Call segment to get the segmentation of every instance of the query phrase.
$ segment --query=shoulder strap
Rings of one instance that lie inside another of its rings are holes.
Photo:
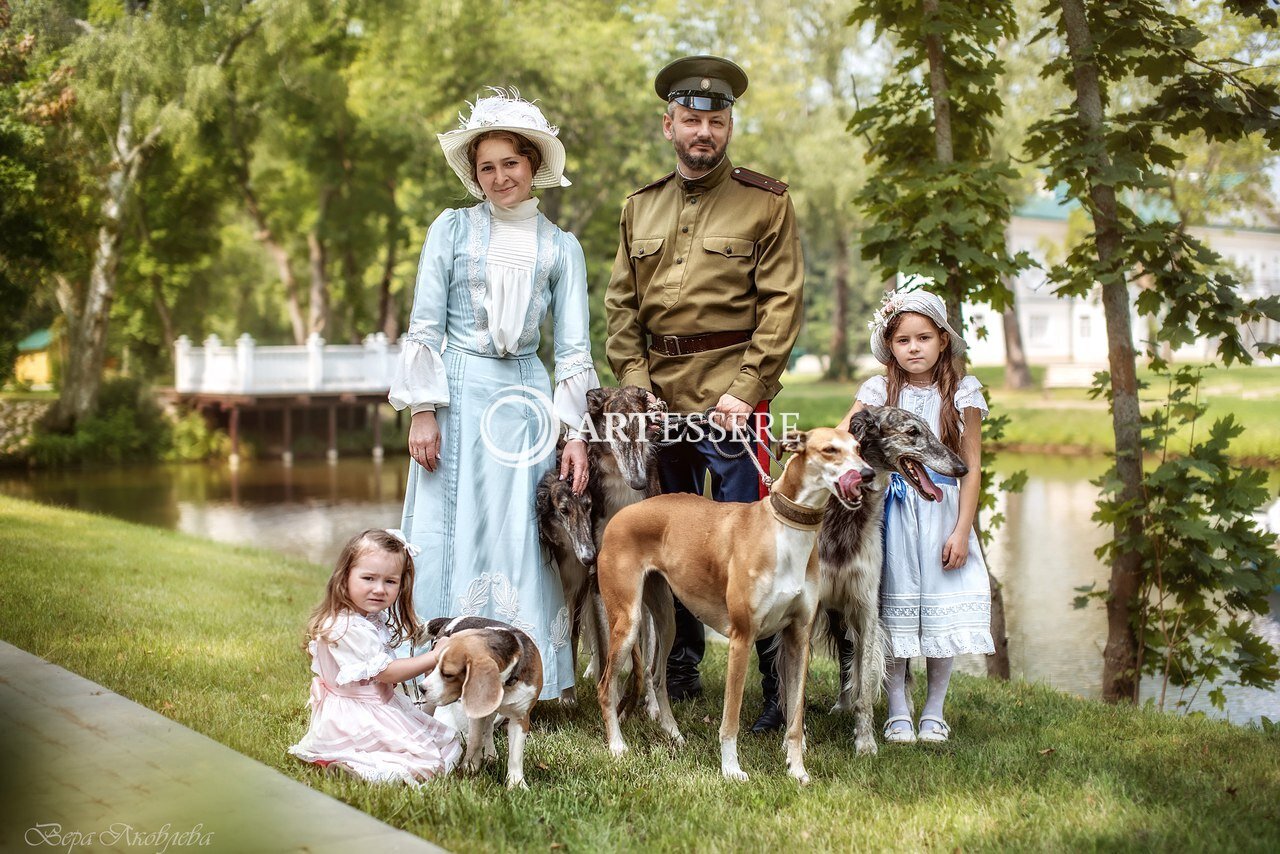
[[[675,172],[673,171],[658,179],[634,191],[628,195],[628,198],[644,192],[648,190],[662,185],[674,176]]]
[[[779,180],[755,171],[740,167],[734,167],[731,172],[731,176],[739,182],[745,185],[769,191],[777,195],[783,195],[788,188],[788,184]]]

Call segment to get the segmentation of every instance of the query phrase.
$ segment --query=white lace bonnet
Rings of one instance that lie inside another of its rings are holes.
[[[884,334],[887,324],[895,317],[904,312],[914,312],[929,318],[949,336],[953,356],[959,356],[966,350],[966,342],[955,331],[946,319],[946,308],[942,299],[935,294],[924,290],[890,292],[867,326],[871,331],[871,347],[874,357],[883,364],[888,365],[892,358],[892,350]]]
[[[565,150],[558,138],[558,128],[550,124],[536,105],[521,98],[516,88],[490,88],[491,96],[476,99],[469,117],[458,116],[461,124],[458,129],[437,135],[447,161],[469,192],[479,200],[485,197],[473,176],[467,150],[472,139],[483,133],[496,130],[508,130],[526,137],[539,148],[543,162],[533,178],[532,186],[538,188],[570,186],[570,181],[564,177]]]

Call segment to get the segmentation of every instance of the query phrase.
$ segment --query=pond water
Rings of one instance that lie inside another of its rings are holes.
[[[164,527],[228,543],[260,546],[329,566],[348,537],[364,527],[398,527],[407,471],[406,457],[391,457],[385,464],[351,457],[335,463],[300,462],[289,468],[274,462],[253,462],[233,471],[224,466],[165,466],[80,472],[0,472],[0,493],[100,513],[144,524]],[[1104,460],[1004,454],[998,458],[997,470],[1027,469],[1029,477],[1025,491],[1002,500],[1007,523],[998,530],[988,554],[997,577],[1003,581],[1013,675],[1087,697],[1098,697],[1106,624],[1102,607],[1072,608],[1075,588],[1095,581],[1104,588],[1108,573],[1092,553],[1107,537],[1090,519],[1098,491],[1089,481],[1105,468]],[[1280,720],[1280,691],[1228,688],[1225,712],[1210,707],[1205,687],[1190,707],[1241,722],[1267,717]],[[1280,594],[1272,594],[1270,616],[1258,619],[1257,629],[1280,650]],[[963,657],[958,666],[966,672],[985,673],[983,657]],[[1159,696],[1158,681],[1145,679],[1143,697]],[[1172,689],[1165,703],[1171,709],[1177,696]]]

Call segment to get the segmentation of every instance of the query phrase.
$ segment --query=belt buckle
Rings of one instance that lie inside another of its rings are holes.
[[[670,335],[662,336],[663,347],[667,350],[667,356],[677,356],[682,355],[680,351],[680,341],[678,336]]]

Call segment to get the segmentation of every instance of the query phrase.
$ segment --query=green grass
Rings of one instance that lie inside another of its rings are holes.
[[[676,709],[689,745],[676,752],[649,721],[623,723],[633,752],[620,763],[609,759],[591,692],[581,688],[578,708],[540,705],[526,756],[529,792],[506,792],[499,767],[489,766],[480,776],[446,778],[423,790],[371,785],[319,772],[284,754],[305,729],[309,668],[300,647],[302,626],[328,570],[260,550],[225,546],[166,531],[0,497],[0,638],[86,676],[321,791],[453,850],[673,850],[677,851],[951,849],[1277,850],[1280,845],[1280,736],[1217,721],[1179,718],[1068,697],[1042,687],[956,676],[947,714],[957,733],[948,746],[884,748],[877,758],[857,758],[851,749],[851,718],[814,712],[808,717],[808,768],[815,782],[802,790],[785,774],[780,739],[743,736],[740,753],[751,781],[732,785],[719,777],[717,735],[724,654],[713,645],[705,670],[708,697]],[[825,709],[834,700],[835,680],[831,662],[818,659],[810,682],[809,707]],[[758,685],[749,686],[746,713],[759,707]]]
[[[1000,447],[1008,450],[1061,451],[1073,453],[1103,454],[1114,447],[1110,416],[1103,401],[1090,400],[1086,389],[1034,389],[1017,391],[1003,389],[1003,368],[975,368],[974,372],[987,388],[993,413],[1011,416]],[[1258,367],[1212,368],[1207,371],[1201,394],[1209,409],[1204,420],[1196,429],[1205,436],[1214,419],[1233,413],[1246,431],[1231,444],[1232,458],[1258,464],[1280,465],[1280,367]],[[806,378],[784,378],[784,388],[772,407],[773,412],[799,411],[802,427],[837,423],[847,411],[864,376],[851,383],[834,383]],[[1141,394],[1146,407],[1157,405],[1167,388],[1154,385]],[[1141,372],[1140,378],[1155,382],[1149,372]],[[1037,382],[1043,377],[1043,370],[1032,373]],[[1190,431],[1182,431],[1183,449]]]

